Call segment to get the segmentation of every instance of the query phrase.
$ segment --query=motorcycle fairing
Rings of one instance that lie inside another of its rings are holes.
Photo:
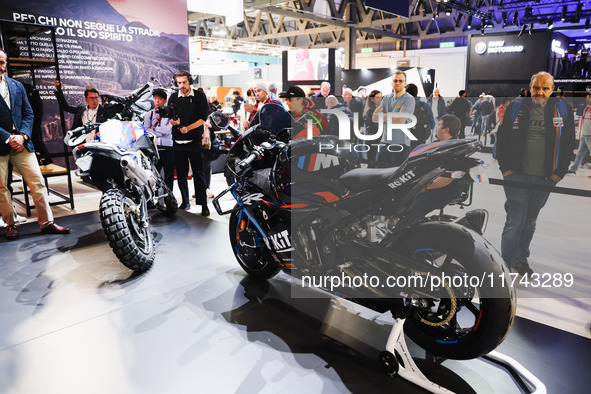
[[[255,190],[238,190],[236,183],[229,188],[241,210],[240,215],[245,214],[254,225],[266,246],[271,252],[273,259],[283,268],[292,268],[291,260],[291,254],[292,248],[291,243],[290,224],[278,219],[283,216],[275,214],[277,210],[283,210],[277,203],[256,198],[258,200],[256,204],[251,204],[251,197],[260,194]]]
[[[147,135],[144,125],[140,122],[124,122],[112,119],[99,126],[99,130],[95,137],[95,140],[100,142],[121,145],[130,150],[142,135]]]

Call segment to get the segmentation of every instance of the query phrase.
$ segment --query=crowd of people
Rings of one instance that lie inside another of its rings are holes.
[[[325,109],[342,111],[354,128],[356,120],[362,134],[356,142],[361,143],[374,140],[380,129],[385,131],[387,124],[407,124],[413,121],[408,115],[412,115],[416,123],[411,130],[417,141],[412,141],[405,132],[383,133],[377,144],[381,146],[381,150],[363,152],[360,157],[368,166],[383,167],[399,166],[406,160],[414,147],[425,143],[465,137],[470,134],[478,138],[489,136],[493,147],[493,157],[498,162],[504,181],[506,219],[502,234],[501,253],[510,268],[522,275],[531,275],[533,271],[528,262],[530,244],[533,238],[537,218],[557,183],[568,173],[574,173],[591,151],[591,92],[587,96],[586,107],[580,119],[581,141],[575,161],[570,165],[575,142],[575,126],[573,108],[557,95],[553,76],[543,71],[532,76],[528,89],[522,89],[518,97],[496,98],[484,92],[472,103],[462,89],[453,100],[446,102],[437,88],[424,101],[417,97],[418,87],[407,83],[405,72],[396,71],[392,79],[392,92],[385,94],[375,89],[365,96],[365,89],[360,89],[356,98],[352,90],[344,87],[341,100],[334,95],[329,82],[323,82],[318,92],[307,96],[301,88],[292,86],[278,97],[285,98],[296,121],[305,113],[319,115],[323,118],[314,122],[314,134],[322,133],[338,135],[338,123],[332,113],[323,113]],[[431,211],[442,207],[443,202],[452,200],[460,195],[466,184],[442,175],[433,181],[412,204],[398,225],[407,226],[419,220]],[[324,131],[319,130],[323,119],[326,126]],[[306,136],[302,130],[295,138]]]
[[[430,96],[420,99],[417,86],[408,83],[404,71],[396,71],[392,77],[392,92],[358,89],[356,94],[345,86],[338,98],[329,82],[323,82],[317,92],[306,93],[301,87],[291,86],[278,94],[276,84],[259,82],[246,91],[246,99],[236,89],[223,101],[233,116],[242,118],[242,130],[262,122],[261,109],[269,104],[279,106],[290,114],[292,121],[306,126],[292,132],[292,139],[304,138],[310,135],[338,135],[344,118],[357,133],[355,143],[366,143],[381,148],[362,152],[359,159],[370,167],[391,167],[401,165],[416,146],[432,142],[465,137],[470,134],[478,137],[490,135],[493,146],[493,158],[497,160],[504,179],[506,220],[502,236],[502,255],[510,267],[522,274],[533,272],[527,261],[538,215],[548,198],[552,188],[568,173],[575,173],[589,155],[591,148],[591,92],[587,95],[586,106],[580,118],[581,139],[576,160],[570,165],[576,138],[573,109],[555,94],[554,77],[544,71],[533,76],[528,89],[523,89],[518,98],[497,98],[482,92],[473,104],[462,89],[455,98],[447,102],[437,87]],[[181,197],[180,209],[190,209],[192,197],[204,216],[208,216],[208,190],[211,179],[211,161],[204,157],[204,146],[211,144],[207,120],[210,113],[224,107],[213,94],[209,98],[202,88],[194,89],[191,74],[181,69],[173,77],[177,90],[171,93],[159,87],[152,92],[154,108],[144,116],[144,126],[155,134],[160,154],[158,169],[162,171],[167,186],[173,190],[175,174]],[[63,234],[70,230],[54,223],[47,199],[47,192],[30,139],[33,117],[21,84],[5,76],[7,57],[0,49],[0,134],[3,142],[0,146],[0,210],[8,228],[5,237],[14,240],[19,234],[7,179],[10,162],[25,176],[32,193],[42,232]],[[400,222],[408,226],[462,191],[462,185],[444,176],[433,181],[413,204]],[[98,122],[105,120],[105,110],[99,102],[99,91],[89,86],[84,92],[85,105],[73,107],[68,104],[62,92],[60,82],[55,82],[55,94],[62,109],[74,114],[72,129],[89,121]],[[174,107],[178,116],[172,119],[160,117],[158,110],[168,104]],[[409,124],[410,133],[404,133],[404,127],[392,130],[388,126]],[[195,194],[190,197],[188,182],[191,173]]]

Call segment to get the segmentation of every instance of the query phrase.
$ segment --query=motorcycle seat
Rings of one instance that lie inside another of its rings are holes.
[[[393,167],[391,168],[360,168],[354,169],[345,173],[339,177],[339,183],[345,186],[352,191],[361,191],[366,190],[378,185],[387,183],[385,182],[398,171],[399,167]]]

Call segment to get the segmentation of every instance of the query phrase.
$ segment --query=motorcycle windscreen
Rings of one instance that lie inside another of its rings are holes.
[[[291,121],[291,117],[281,104],[271,102],[264,105],[259,111],[258,116],[260,125],[265,128],[271,130],[274,134],[278,134],[285,129],[290,127]]]
[[[99,131],[95,138],[101,142],[110,143],[122,146],[128,149],[132,148],[134,144],[139,138],[142,135],[146,134],[146,132],[143,124],[139,122],[123,122],[116,120],[109,120],[99,126]]]

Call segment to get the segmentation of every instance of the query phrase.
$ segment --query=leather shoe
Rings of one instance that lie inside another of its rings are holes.
[[[8,230],[5,235],[5,238],[9,240],[14,240],[18,237],[19,233],[17,226],[11,225],[13,226],[7,226]]]
[[[190,204],[181,204],[178,208],[178,209],[185,210],[190,210],[191,208]]]
[[[205,217],[209,216],[210,214],[210,212],[207,206],[208,205],[202,205],[202,210],[201,215]]]
[[[531,276],[534,272],[527,262],[521,262],[516,264],[513,268],[517,273],[523,276]]]
[[[45,234],[66,234],[70,233],[70,229],[65,227],[60,226],[55,223],[52,223],[41,229],[41,232]]]

